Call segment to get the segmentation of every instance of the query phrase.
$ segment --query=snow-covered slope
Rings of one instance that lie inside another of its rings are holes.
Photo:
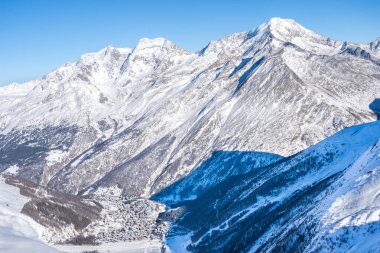
[[[169,246],[174,252],[181,251],[177,247],[195,252],[377,252],[380,248],[380,201],[379,194],[380,162],[380,122],[378,121],[345,129],[321,142],[292,157],[285,158],[268,166],[256,169],[248,173],[231,177],[211,188],[193,200],[171,200],[167,203],[177,210],[181,209],[183,213],[172,229],[173,238],[169,240]],[[187,192],[197,191],[197,186],[189,185]],[[175,186],[171,191],[176,192]]]
[[[33,252],[50,253],[58,252],[58,251],[42,242],[41,237],[42,226],[38,224],[28,216],[21,214],[21,210],[23,206],[29,199],[20,195],[18,188],[5,184],[4,179],[0,175],[0,252],[9,253],[23,253],[33,251]]]
[[[335,252],[380,252],[380,145],[380,138],[377,143],[361,155],[338,182],[334,183],[335,186],[339,186],[338,190],[329,196],[323,201],[319,211],[322,215],[322,228],[314,238],[312,244],[307,247],[307,251],[329,252],[329,249],[335,248]]]
[[[292,20],[275,18],[251,31],[239,33],[211,42],[198,53],[189,52],[164,39],[141,39],[133,50],[109,47],[98,52],[84,55],[76,62],[67,64],[40,79],[21,85],[13,85],[0,88],[0,171],[17,165],[19,176],[58,190],[75,194],[94,191],[99,186],[105,187],[118,185],[124,190],[123,194],[129,198],[148,197],[186,175],[212,155],[212,150],[235,151],[257,151],[287,155],[293,154],[336,132],[344,127],[374,120],[375,114],[367,107],[375,98],[380,96],[380,66],[376,59],[378,52],[377,41],[367,45],[357,45],[332,40],[306,29]],[[348,49],[362,47],[365,52]]]

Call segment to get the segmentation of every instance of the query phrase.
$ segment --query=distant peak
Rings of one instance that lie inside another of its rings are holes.
[[[113,47],[115,46],[109,45],[108,45],[105,49],[107,51],[109,51],[117,48]]]
[[[164,52],[174,52],[182,54],[189,54],[190,52],[180,47],[171,41],[161,37],[157,38],[141,38],[133,50],[133,54],[135,55],[146,54],[155,54],[159,53],[160,54]]]
[[[117,48],[111,45],[106,46],[108,47],[103,48],[98,51],[89,53],[87,53],[81,56],[79,61],[84,62],[93,61],[101,59],[107,56],[111,56],[111,57],[117,54],[126,54],[130,53],[132,49],[130,48]]]
[[[158,37],[160,38],[152,38],[154,39],[148,38],[141,38],[138,42],[136,46],[136,48],[141,49],[156,47],[176,47],[176,45],[172,42],[164,38]]]
[[[109,45],[105,48],[104,48],[97,53],[103,53],[105,55],[109,55],[117,53],[123,54],[127,54],[131,52],[132,49],[130,48],[118,48],[111,45]]]
[[[380,50],[380,38],[377,38],[377,39],[371,42],[370,45],[370,49],[373,50]]]

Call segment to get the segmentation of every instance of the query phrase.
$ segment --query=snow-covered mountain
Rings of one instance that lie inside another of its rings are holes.
[[[205,191],[194,199],[178,198],[178,191],[186,189],[187,194],[196,195],[198,191],[197,181],[190,185],[184,180],[166,190],[153,198],[170,205],[174,209],[167,211],[166,216],[172,217],[179,213],[181,217],[172,229],[172,235],[168,242],[174,253],[189,250],[193,252],[366,252],[378,252],[380,248],[380,121],[345,129],[321,142],[292,157],[284,158],[270,165],[251,170],[246,173],[230,177]],[[205,164],[210,174],[217,173],[217,168]],[[250,166],[249,161],[244,166]]]
[[[285,155],[291,155],[319,141],[344,127],[373,120],[375,116],[368,106],[375,98],[380,96],[379,55],[376,41],[365,46],[335,41],[312,32],[291,20],[275,18],[249,32],[238,33],[210,43],[198,53],[189,52],[164,39],[141,39],[134,49],[121,49],[109,47],[98,52],[84,55],[78,62],[67,64],[40,79],[25,84],[8,86],[0,88],[0,125],[1,171],[17,165],[19,176],[58,190],[76,194],[101,186],[119,185],[129,197],[147,197],[187,174],[211,155],[213,150],[261,151]]]
[[[162,238],[168,223],[155,224],[155,219],[164,206],[148,199],[153,196],[171,205],[179,201],[190,200],[196,201],[212,189],[240,175],[274,165],[305,149],[346,127],[375,120],[378,113],[378,99],[380,95],[380,54],[379,39],[365,45],[337,41],[315,33],[288,19],[274,18],[252,31],[238,33],[212,42],[198,52],[190,52],[163,38],[141,39],[133,49],[108,47],[97,52],[84,55],[76,62],[66,64],[39,79],[22,84],[13,84],[0,88],[0,172],[39,184],[42,188],[91,199],[107,207],[85,230],[88,235],[98,232],[97,225],[106,231],[98,240],[102,240],[122,231],[122,227],[105,224],[109,217],[108,212],[113,212],[119,223],[129,227],[130,221],[143,230],[136,239],[145,239],[152,234],[155,239]],[[114,209],[131,209],[127,216]],[[127,233],[119,238],[131,240],[133,236]],[[139,219],[148,221],[136,225]],[[134,210],[140,210],[136,216]]]

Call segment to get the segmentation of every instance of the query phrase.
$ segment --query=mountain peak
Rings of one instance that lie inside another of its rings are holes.
[[[370,49],[376,51],[376,50],[380,50],[380,37],[370,43]]]
[[[176,44],[169,40],[161,37],[157,37],[159,38],[141,38],[133,50],[134,55],[135,54],[153,54],[165,52],[176,52],[181,54],[184,53],[186,54],[189,53],[188,51],[176,45]]]
[[[123,73],[123,77],[121,77],[122,82],[126,82],[132,78],[138,76],[145,75],[155,70],[161,66],[161,68],[165,68],[169,66],[170,59],[176,56],[181,56],[188,55],[191,53],[178,46],[172,42],[164,38],[156,38],[152,39],[148,38],[143,38],[138,41],[136,46],[133,50],[131,54],[124,62],[121,68],[121,73]]]
[[[266,23],[269,25],[273,27],[280,26],[292,25],[295,26],[300,26],[295,20],[291,19],[277,17],[273,17]]]
[[[114,57],[119,58],[121,54],[122,55],[126,55],[132,51],[132,49],[130,48],[117,48],[111,45],[108,45],[108,46],[99,50],[98,51],[84,54],[80,57],[79,62],[88,64],[89,62],[91,63],[95,61],[99,61],[104,60],[105,57]]]
[[[271,19],[266,23],[260,26],[259,25],[259,30],[267,31],[277,38],[282,40],[286,40],[287,41],[295,37],[304,37],[315,33],[305,28],[301,25],[292,19],[287,19],[275,17]]]
[[[141,50],[149,48],[169,48],[178,47],[174,43],[164,38],[160,37],[158,38],[152,38],[154,39],[148,38],[141,38],[138,42],[135,48],[136,49]]]
[[[310,30],[304,27],[292,19],[287,19],[275,17],[271,19],[266,23],[259,26],[252,34],[264,34],[268,35],[278,41],[282,42],[289,43],[305,50],[312,52],[316,54],[329,55],[336,53],[339,49],[342,43],[321,35]]]

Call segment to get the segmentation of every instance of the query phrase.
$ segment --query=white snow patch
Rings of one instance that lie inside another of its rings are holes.
[[[47,161],[47,165],[50,166],[61,162],[63,158],[67,153],[67,152],[60,150],[52,150],[48,152],[48,156],[44,159]]]
[[[18,165],[15,164],[11,166],[3,172],[3,173],[11,175],[15,175],[17,174],[19,169]]]

